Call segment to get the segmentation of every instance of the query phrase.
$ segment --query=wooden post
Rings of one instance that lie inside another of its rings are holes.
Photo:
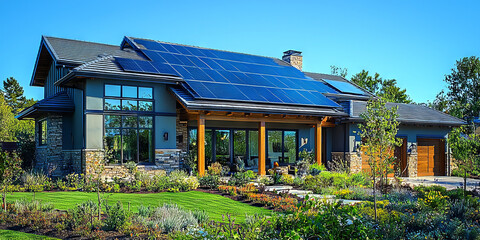
[[[205,172],[205,119],[204,115],[200,114],[198,117],[197,122],[198,127],[197,128],[197,156],[198,172],[199,176],[204,176]]]
[[[315,155],[317,163],[321,165],[322,163],[322,125],[319,121],[315,126]]]
[[[258,174],[261,175],[265,175],[266,173],[265,164],[266,166],[266,138],[265,121],[261,121],[259,124],[258,135]]]

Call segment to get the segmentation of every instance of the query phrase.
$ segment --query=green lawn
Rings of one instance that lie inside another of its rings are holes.
[[[112,204],[118,201],[122,202],[126,209],[129,202],[132,209],[135,213],[140,205],[149,206],[158,206],[167,203],[174,203],[186,209],[193,210],[205,210],[209,215],[212,220],[222,220],[222,214],[229,214],[235,217],[239,221],[243,222],[245,218],[245,214],[252,215],[256,213],[263,214],[269,214],[272,212],[263,208],[254,207],[247,204],[235,201],[219,195],[206,193],[197,191],[184,192],[172,193],[168,192],[160,193],[138,194],[134,193],[105,193],[103,197],[108,198],[108,203]],[[75,192],[40,192],[36,194],[36,199],[45,202],[49,202],[53,203],[56,209],[65,210],[72,208],[77,204],[89,200],[97,201],[97,197],[96,193]],[[23,198],[32,199],[32,193],[26,192],[16,192],[7,196],[7,201],[12,201]]]
[[[37,235],[20,232],[16,231],[6,230],[0,230],[0,239],[9,239],[23,240],[23,239],[27,240],[32,239],[37,240],[35,239],[41,240],[39,239],[46,240],[53,240],[58,238],[51,238],[44,236]]]

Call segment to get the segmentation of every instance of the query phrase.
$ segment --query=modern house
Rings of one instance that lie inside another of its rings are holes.
[[[361,141],[357,125],[369,99],[375,96],[343,78],[338,76],[302,71],[302,52],[290,50],[285,52],[282,59],[127,37],[118,46],[50,37],[42,37],[30,85],[44,87],[44,99],[19,114],[18,119],[36,119],[36,167],[60,175],[76,172],[90,174],[101,159],[107,158],[107,173],[121,175],[125,170],[123,164],[134,160],[142,170],[164,169],[170,171],[181,167],[185,154],[196,154],[198,161],[199,174],[203,174],[206,167],[213,162],[219,162],[234,171],[240,168],[251,169],[263,174],[277,162],[281,165],[296,165],[301,150],[313,151],[318,162],[328,166],[329,162],[341,160],[347,161],[352,172],[358,172],[367,167],[359,149]],[[449,173],[449,160],[445,144],[445,137],[452,127],[464,124],[461,120],[420,105],[388,103],[399,107],[399,120],[401,124],[398,136],[404,139],[403,145],[395,151],[401,163],[402,176],[445,175]]]

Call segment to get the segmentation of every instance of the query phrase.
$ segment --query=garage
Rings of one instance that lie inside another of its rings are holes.
[[[407,167],[407,138],[403,137],[400,137],[402,145],[400,146],[395,147],[394,153],[397,160],[397,166],[392,166],[393,169],[398,169],[395,171],[399,171],[399,175],[402,176],[407,176],[408,172]],[[362,171],[366,172],[370,172],[370,166],[368,163],[368,157],[365,153],[363,149],[361,153],[362,161]],[[392,177],[394,176],[393,172],[392,174],[388,174],[388,177]],[[399,169],[395,168],[397,167],[401,168]]]
[[[441,176],[445,175],[445,139],[434,139],[420,138],[417,139],[418,145],[417,149],[418,157],[417,176]]]

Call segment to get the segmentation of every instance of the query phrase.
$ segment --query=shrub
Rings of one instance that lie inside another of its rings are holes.
[[[67,224],[70,229],[76,231],[80,231],[84,230],[91,231],[101,228],[101,222],[97,220],[98,208],[98,204],[90,200],[81,204],[77,204],[75,208],[69,210],[67,214]]]
[[[56,183],[55,183],[57,188],[62,191],[65,191],[67,188],[66,183],[61,179],[57,179]]]
[[[281,177],[280,183],[281,181],[284,184],[289,185],[293,185],[294,181],[294,177],[291,175],[285,174],[284,173]]]
[[[200,184],[197,178],[193,176],[192,176],[184,179],[183,184],[184,182],[182,189],[186,191],[194,190],[198,188]]]
[[[265,186],[273,184],[273,183],[272,179],[268,176],[262,175],[264,176],[258,176],[257,181],[258,182],[263,185]]]
[[[251,180],[250,175],[251,175],[250,173],[242,172],[237,172],[233,175],[232,175],[228,182],[229,185],[234,186],[242,186],[246,184]]]
[[[129,220],[131,214],[122,207],[124,206],[120,203],[122,202],[117,202],[115,205],[111,206],[107,205],[106,210],[107,216],[105,220],[105,227],[109,230],[123,230],[127,228],[131,223]]]
[[[77,174],[74,173],[67,175],[65,178],[67,182],[67,187],[72,188],[75,190],[79,190],[84,188],[85,184],[85,179],[83,174]]]
[[[418,201],[419,204],[422,209],[433,210],[443,212],[447,206],[449,197],[447,196],[441,195],[443,194],[439,191],[428,191],[423,198],[419,198]]]
[[[315,175],[314,176],[319,174],[320,172],[325,171],[326,171],[326,169],[324,165],[321,165],[317,163],[315,163],[309,166],[309,171],[311,175]]]
[[[187,211],[175,205],[166,204],[161,207],[146,210],[144,209],[142,215],[144,216],[148,216],[148,219],[140,220],[145,222],[148,227],[154,230],[159,231],[166,233],[176,231],[180,231],[185,229],[189,226],[198,226],[199,220],[204,221],[209,218],[206,218],[206,214],[201,212],[196,212],[195,214],[191,211]],[[201,219],[197,219],[198,216]]]
[[[13,208],[16,213],[31,212],[39,211],[43,212],[47,212],[51,211],[54,207],[52,203],[43,203],[40,201],[36,200],[32,201],[26,199],[22,199],[20,200],[16,200],[13,205]]]
[[[26,189],[27,190],[33,192],[39,192],[45,190],[50,190],[53,188],[53,184],[50,178],[44,174],[40,172],[36,172],[30,171],[31,172],[26,172],[22,175],[21,179]]]
[[[215,162],[213,163],[209,166],[208,167],[207,173],[211,175],[221,176],[220,175],[222,174],[222,170],[223,170],[222,166],[219,162]]]
[[[215,189],[218,187],[219,183],[219,176],[217,175],[210,175],[208,174],[198,179],[200,186],[211,189]]]
[[[428,192],[435,191],[439,192],[442,195],[446,195],[447,193],[446,188],[442,186],[438,185],[434,185],[426,186],[424,185],[414,186],[414,192],[415,190],[418,194],[419,199],[420,198],[424,198]]]

